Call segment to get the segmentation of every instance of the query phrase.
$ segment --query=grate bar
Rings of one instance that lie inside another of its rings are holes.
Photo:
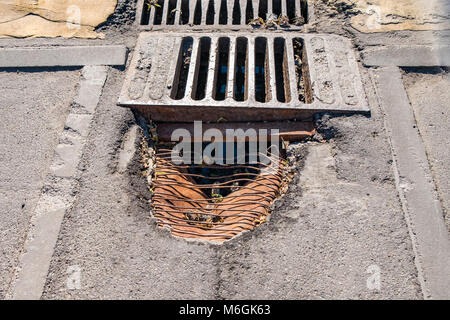
[[[255,38],[253,38],[249,40],[248,45],[248,65],[249,71],[247,77],[248,75],[248,100],[250,103],[255,102],[255,88],[256,90],[255,83],[255,71],[254,73],[255,67]]]
[[[269,63],[269,88],[266,90],[267,92],[268,99],[265,100],[272,100],[277,95],[273,92],[277,87],[275,81],[276,78],[275,63]],[[274,40],[274,38],[269,38],[267,44],[268,58],[269,56],[270,61],[276,62],[275,61]]]
[[[164,0],[163,11],[161,23],[163,25],[165,25],[167,22],[168,11],[169,3],[170,0]]]
[[[294,52],[293,44],[291,39],[289,39],[285,41],[286,50],[287,54],[287,63],[289,78],[288,76],[289,86],[291,91],[291,95],[292,99],[297,99],[295,98],[299,96],[298,92],[298,89],[296,77],[296,73],[295,68],[296,66],[293,54]]]
[[[215,25],[219,25],[219,23],[220,15],[218,14],[220,11],[222,0],[214,0],[214,23]]]
[[[193,25],[194,23],[195,14],[196,6],[198,5],[198,1],[196,0],[193,0],[189,1],[189,18],[188,23],[189,25]]]
[[[273,15],[273,0],[267,0],[267,10],[266,19],[267,19]]]
[[[214,69],[210,67],[208,70],[208,73],[206,91],[207,96],[212,96],[213,94],[214,89],[215,85],[215,74]],[[211,42],[210,59],[210,66],[215,66],[217,62],[218,39],[219,38],[213,38]]]
[[[180,25],[181,10],[181,5],[182,1],[181,0],[177,0],[176,2],[175,15],[174,25]]]
[[[233,99],[234,92],[235,86],[234,84],[235,80],[236,57],[236,37],[230,37],[230,45],[229,62],[229,66],[228,79],[227,88],[226,99]]]
[[[246,7],[247,1],[245,0],[239,0],[239,5],[241,10],[240,23],[242,25],[246,25]]]
[[[195,73],[196,69],[194,65],[193,67],[193,62],[199,61],[198,60],[198,58],[200,46],[200,39],[195,37],[193,43],[192,48],[192,52],[190,60],[190,64],[189,69],[186,85],[185,97],[191,97],[194,87],[195,77]]]

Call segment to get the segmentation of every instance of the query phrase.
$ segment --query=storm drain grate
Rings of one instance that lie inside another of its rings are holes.
[[[118,104],[134,108],[155,121],[188,122],[195,120],[214,121],[223,118],[229,121],[253,121],[295,119],[306,119],[316,112],[367,112],[368,108],[361,82],[357,63],[349,40],[338,36],[329,35],[256,33],[241,33],[237,35],[222,33],[203,35],[198,33],[188,36],[178,33],[149,32],[141,34]]]
[[[141,14],[137,13],[140,20],[140,25],[153,28],[162,27],[166,28],[189,27],[237,27],[247,26],[250,28],[298,28],[308,22],[308,4],[306,0],[189,0],[141,0],[138,6],[141,10]]]
[[[153,214],[161,228],[167,228],[173,236],[221,241],[229,240],[243,231],[251,230],[265,221],[269,213],[269,208],[272,202],[279,196],[283,181],[284,163],[277,156],[267,153],[269,161],[252,163],[227,165],[223,164],[179,165],[174,164],[171,159],[172,150],[160,148],[156,155],[156,164],[154,173],[152,198]]]

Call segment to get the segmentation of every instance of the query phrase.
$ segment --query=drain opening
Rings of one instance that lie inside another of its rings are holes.
[[[142,10],[142,14],[140,24],[143,25],[149,25],[150,21],[150,14],[151,6],[149,6],[144,0],[144,5]]]
[[[171,93],[171,98],[176,100],[180,100],[184,97],[186,89],[186,84],[188,76],[190,64],[191,64],[191,59],[193,44],[193,37],[186,37],[182,40],[176,69],[176,73],[175,75]]]
[[[260,0],[259,2],[259,6],[258,15],[259,17],[265,20],[269,17],[267,17],[268,9],[268,0]]]
[[[170,98],[177,100],[185,98],[187,89],[190,98],[197,101],[209,98],[220,102],[230,98],[237,102],[247,101],[250,97],[259,103],[276,102],[282,103],[301,102],[307,104],[313,103],[313,96],[306,51],[303,38],[288,38],[279,36],[272,39],[267,37],[259,36],[252,39],[247,37],[238,37],[234,40],[225,36],[219,37],[214,40],[208,36],[204,36],[195,41],[196,58],[192,61],[193,43],[193,37],[182,37]],[[191,72],[192,80],[188,79]],[[188,71],[193,68],[192,72]]]
[[[241,24],[241,15],[240,0],[236,0],[234,1],[233,12],[233,18],[232,23],[233,25],[237,25]]]
[[[204,24],[209,25],[219,24],[220,25],[244,25],[250,23],[253,19],[258,18],[265,20],[269,20],[272,28],[277,24],[282,27],[300,26],[308,22],[308,5],[307,0],[259,0],[255,1],[249,0],[245,1],[237,0],[211,0],[207,1],[197,0],[141,0],[142,6],[142,13],[140,20],[140,25],[187,25],[196,26]],[[264,24],[264,21],[260,22],[253,26]]]
[[[177,4],[177,0],[169,0],[167,13],[167,17],[166,17],[168,26],[169,25],[174,25],[175,21],[176,12]]]
[[[208,6],[207,12],[206,23],[208,25],[212,25],[216,22],[214,21],[215,11],[215,5],[214,0],[210,0]]]
[[[300,1],[301,11],[301,17],[305,20],[302,22],[307,23],[308,21],[309,13],[308,4],[307,0],[302,0]]]
[[[256,101],[261,102],[266,102],[272,100],[268,91],[269,85],[268,58],[267,49],[267,39],[262,37],[257,37],[255,40],[255,96]]]
[[[208,74],[209,60],[211,43],[211,39],[208,37],[201,37],[199,44],[199,53],[197,57],[196,69],[195,74],[193,86],[192,98],[195,100],[201,100],[205,98],[206,92],[206,86]]]
[[[234,99],[237,101],[243,101],[247,100],[248,96],[248,42],[247,38],[239,37],[236,41],[236,59],[235,57],[236,64],[234,82]]]
[[[182,25],[188,24],[189,22],[190,11],[189,4],[189,0],[178,0],[181,1],[180,14],[180,19],[179,23]]]
[[[230,45],[230,39],[225,37],[221,37],[218,42],[217,51],[217,61],[215,71],[215,77],[213,99],[219,101],[225,100],[227,90],[228,76],[228,69]]]
[[[204,163],[196,165],[186,164],[176,165],[171,161],[172,150],[170,145],[161,145],[157,148],[152,190],[152,200],[153,214],[161,228],[166,228],[175,236],[187,238],[200,238],[217,241],[229,240],[241,232],[252,229],[264,222],[270,211],[270,205],[280,194],[283,183],[284,161],[270,153],[266,153],[270,161],[264,161],[259,158],[255,163],[250,162],[249,141],[245,145],[246,155],[245,164],[208,164]],[[243,144],[230,142],[224,144],[223,155],[226,159],[226,150],[230,147],[235,151]]]
[[[219,14],[219,24],[222,25],[226,25],[228,22],[227,2],[227,1],[228,0],[221,0],[221,4]]]
[[[298,91],[298,98],[301,102],[306,103],[310,103],[313,101],[312,94],[312,90],[309,75],[309,70],[307,62],[307,57],[303,39],[299,38],[292,39],[293,45],[294,56],[295,66],[296,79]]]
[[[197,0],[197,2],[194,13],[194,19],[193,21],[194,25],[199,25],[201,24],[202,14],[202,10],[204,10],[202,7],[202,0]]]
[[[247,0],[246,9],[246,23],[248,23],[254,19],[254,12],[252,0]]]
[[[277,37],[274,41],[275,67],[276,84],[276,88],[277,100],[280,102],[290,102],[291,98],[290,96],[289,79],[287,60],[287,54],[285,42],[285,39]]]
[[[154,6],[155,13],[154,20],[154,24],[157,25],[161,25],[163,16],[164,2],[166,1],[158,1],[158,5]]]
[[[281,1],[282,0],[273,0],[272,3],[272,13],[276,15],[278,18],[282,14]]]

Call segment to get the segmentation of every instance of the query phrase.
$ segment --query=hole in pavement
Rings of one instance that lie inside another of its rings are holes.
[[[257,156],[250,147],[255,142],[242,143],[230,142],[222,145],[224,151],[222,155],[211,154],[218,158],[229,159],[236,159],[239,150],[245,150],[245,161],[241,164],[217,164],[210,164],[203,162],[199,164],[174,164],[171,157],[173,149],[169,145],[159,144],[157,148],[152,191],[152,200],[153,214],[161,228],[168,228],[172,235],[187,238],[197,238],[218,241],[229,240],[241,232],[252,229],[264,222],[269,213],[271,203],[279,197],[283,183],[284,162],[283,157],[276,157],[269,151],[278,146],[271,146],[266,156]],[[203,150],[207,149],[209,144],[204,143]],[[189,156],[194,159],[195,155],[192,151]],[[255,157],[256,155],[256,161],[249,161]]]

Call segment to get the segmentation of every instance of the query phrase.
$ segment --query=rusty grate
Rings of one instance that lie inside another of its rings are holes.
[[[282,159],[269,153],[270,162],[265,161],[248,164],[180,165],[175,165],[171,159],[172,150],[163,148],[157,149],[155,171],[154,171],[152,200],[153,214],[159,226],[170,230],[171,234],[178,237],[203,239],[222,242],[230,239],[244,231],[251,230],[265,221],[269,213],[269,208],[272,202],[279,196],[283,181],[284,164]]]
[[[215,27],[222,28],[234,28],[238,27],[259,28],[267,29],[276,28],[298,29],[303,25],[308,22],[309,10],[308,4],[306,0],[191,0],[140,0],[138,7],[140,11],[137,16],[139,20],[139,24],[145,28],[157,29],[162,28],[211,28]]]
[[[181,33],[146,32],[141,34],[119,100],[119,105],[134,108],[153,121],[188,122],[199,119],[215,122],[222,117],[230,121],[273,121],[289,119],[308,119],[316,112],[335,112],[344,113],[369,111],[365,97],[355,56],[350,41],[340,36],[296,33],[241,33],[237,34],[223,33],[206,34],[196,33],[188,36]]]

